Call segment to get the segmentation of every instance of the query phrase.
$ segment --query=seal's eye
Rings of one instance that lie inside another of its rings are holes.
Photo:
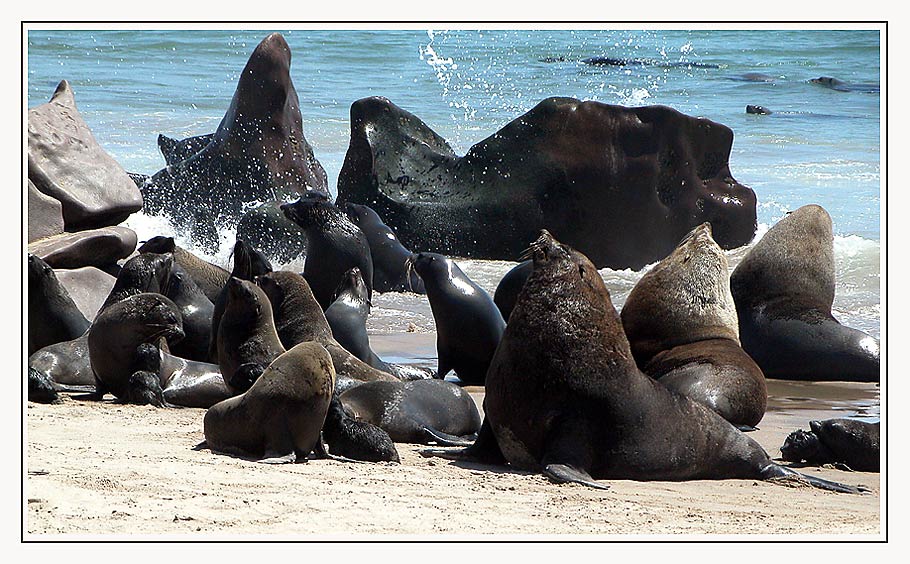
[[[583,278],[585,277],[585,270],[583,266],[582,265],[578,265],[578,269],[580,277]]]

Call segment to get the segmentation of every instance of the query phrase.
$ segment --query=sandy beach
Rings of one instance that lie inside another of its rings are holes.
[[[827,468],[807,468],[803,471],[831,480],[868,486],[870,494],[849,495],[751,480],[672,482],[610,481],[610,491],[597,491],[577,485],[557,485],[536,474],[420,456],[421,445],[397,444],[402,464],[352,464],[318,459],[291,465],[266,465],[193,448],[203,440],[203,409],[165,409],[67,398],[58,405],[28,404],[26,416],[27,458],[25,536],[26,540],[163,540],[235,540],[239,539],[342,540],[423,539],[427,540],[508,539],[611,540],[641,535],[654,540],[680,535],[742,535],[745,540],[771,535],[781,540],[870,540],[881,538],[880,477],[877,473],[848,472]],[[876,386],[852,384],[796,384],[771,381],[769,411],[753,436],[774,457],[787,434],[812,419],[837,416],[838,403],[878,405]],[[392,340],[377,339],[377,350],[396,348],[408,339],[399,335]],[[484,389],[470,387],[480,407]],[[428,336],[414,335],[412,345],[420,346]]]

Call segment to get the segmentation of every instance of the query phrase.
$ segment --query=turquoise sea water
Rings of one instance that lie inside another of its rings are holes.
[[[706,117],[732,127],[735,136],[730,165],[734,178],[757,191],[759,236],[788,211],[812,202],[824,206],[834,219],[838,282],[835,315],[844,323],[880,336],[881,130],[881,39],[878,31],[776,30],[740,31],[712,30],[277,30],[285,36],[292,50],[291,74],[300,100],[305,133],[334,188],[349,140],[349,104],[365,96],[381,95],[414,114],[447,139],[460,154],[548,96],[560,95],[630,106],[664,104],[691,115]],[[27,40],[28,107],[47,101],[60,79],[70,80],[80,111],[99,141],[128,171],[151,174],[165,165],[155,143],[159,132],[177,138],[213,132],[222,118],[250,52],[269,31],[136,30],[30,31]],[[406,295],[382,297],[374,313],[373,327],[394,332],[403,318],[430,327],[433,321],[425,302]],[[465,270],[491,291],[512,263],[501,261],[464,261]],[[618,308],[642,272],[603,270]],[[165,219],[138,215],[127,221],[144,238],[159,234],[176,234]],[[808,82],[822,75],[865,86],[855,91],[837,91]],[[629,60],[626,66],[593,66],[580,62],[592,56]],[[226,227],[223,250],[212,258],[225,263],[234,234]],[[762,105],[774,113],[766,116],[745,114],[746,104]],[[745,248],[728,254],[733,267],[745,252]],[[749,73],[761,73],[763,81],[748,80]]]

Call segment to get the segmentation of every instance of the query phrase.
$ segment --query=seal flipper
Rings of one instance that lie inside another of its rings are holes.
[[[774,463],[770,463],[762,469],[760,475],[763,480],[774,481],[792,481],[809,485],[820,489],[842,493],[859,494],[870,491],[866,486],[852,486],[800,473],[783,466]]]
[[[478,433],[477,440],[470,446],[457,451],[437,449],[424,449],[419,452],[424,457],[436,456],[452,460],[461,460],[493,465],[505,465],[507,462],[499,446],[488,420],[485,418]]]
[[[246,363],[239,366],[230,379],[229,385],[240,393],[246,392],[265,371],[265,367],[258,363]]]
[[[420,429],[426,441],[431,442],[435,442],[441,446],[471,446],[476,442],[477,436],[470,437],[468,436],[460,436],[448,434],[424,425]]]
[[[608,490],[611,486],[596,482],[588,473],[584,471],[565,464],[551,463],[544,466],[542,470],[543,474],[556,483],[576,483],[597,489]]]
[[[597,489],[608,490],[611,486],[596,482],[586,469],[591,466],[589,446],[595,443],[589,439],[589,433],[585,424],[581,421],[573,419],[562,418],[552,429],[547,438],[543,457],[541,461],[542,473],[556,483],[576,483]]]

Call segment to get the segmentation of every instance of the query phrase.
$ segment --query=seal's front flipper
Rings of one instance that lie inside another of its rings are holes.
[[[820,489],[842,493],[858,494],[869,492],[869,488],[861,485],[853,486],[823,479],[815,476],[803,474],[782,466],[772,463],[765,467],[761,472],[761,476],[763,480],[782,482],[793,482],[806,484]]]
[[[596,482],[587,472],[572,467],[564,464],[548,464],[543,468],[542,473],[556,483],[576,483],[598,489],[606,490],[611,489],[609,485]]]
[[[745,433],[746,432],[753,432],[759,430],[759,428],[757,427],[746,425],[736,425],[736,428],[740,431]]]
[[[421,430],[427,442],[434,442],[441,446],[472,446],[476,441],[476,435],[472,437],[465,437],[448,434],[430,427],[422,426]]]
[[[207,440],[203,440],[203,441],[194,446],[191,450],[198,451],[200,451],[208,448]]]

